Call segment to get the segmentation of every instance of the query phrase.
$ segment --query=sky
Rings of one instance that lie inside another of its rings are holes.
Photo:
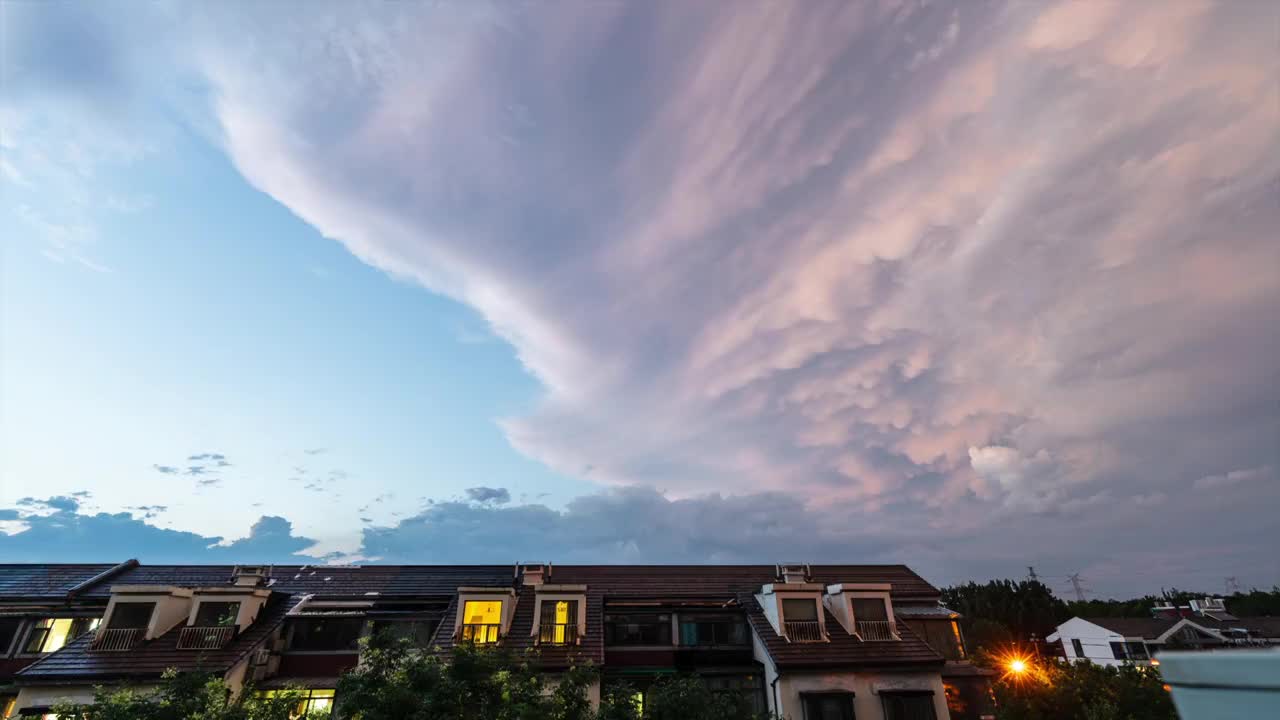
[[[744,2],[416,3],[0,3],[0,560],[191,562],[904,562],[937,584],[1037,573],[1064,597],[1076,572],[1092,597],[1280,583],[1280,136],[1280,6],[1256,0],[1133,2]]]

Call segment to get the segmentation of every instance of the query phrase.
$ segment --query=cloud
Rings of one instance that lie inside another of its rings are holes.
[[[192,455],[188,457],[188,461],[225,461],[226,457],[222,454],[216,453],[204,453],[200,454]]]
[[[20,519],[25,527],[12,534],[0,534],[0,554],[14,562],[117,562],[135,556],[145,563],[235,562],[244,561],[280,562],[304,562],[312,559],[300,553],[315,544],[314,540],[293,535],[291,523],[278,516],[262,516],[251,528],[245,537],[227,541],[221,537],[161,528],[145,522],[164,507],[137,508],[145,514],[141,519],[130,512],[89,514],[79,512],[79,504],[67,498],[55,497],[21,504],[25,507],[40,506],[53,509],[52,513],[40,514],[6,509],[9,519]]]
[[[1212,489],[1238,485],[1244,483],[1260,482],[1273,484],[1277,482],[1277,475],[1274,466],[1261,466],[1253,468],[1234,470],[1226,473],[1201,477],[1195,481],[1194,486],[1198,489]]]
[[[511,498],[510,492],[505,488],[495,488],[480,486],[465,489],[468,498],[474,502],[485,503],[505,504],[510,502]]]
[[[1280,256],[1275,113],[1274,10],[1262,2],[1080,3],[938,4],[877,12],[860,3],[565,4],[533,14],[496,6],[318,5],[302,19],[273,4],[185,15],[173,61],[208,85],[214,136],[246,179],[366,263],[472,306],[546,388],[537,408],[501,423],[512,446],[557,471],[612,486],[668,491],[671,503],[721,494],[724,502],[785,495],[808,513],[838,504],[848,525],[878,527],[886,513],[915,526],[901,544],[931,558],[962,532],[981,550],[1008,542],[1009,524],[1034,516],[1019,549],[1054,555],[1084,515],[1105,514],[1118,527],[1154,532],[1161,520],[1129,498],[1167,496],[1161,514],[1181,511],[1184,491],[1230,467],[1277,467]],[[450,519],[517,517],[559,532],[559,509],[438,503]],[[1275,506],[1277,483],[1238,481],[1257,506]],[[366,536],[393,554],[407,552],[393,534]],[[1230,519],[1201,518],[1196,526],[1245,533]],[[1266,562],[1262,549],[1240,553],[1223,537],[1219,551]]]
[[[178,474],[182,471],[178,468],[173,466],[156,464],[152,467],[158,472],[165,474]]]

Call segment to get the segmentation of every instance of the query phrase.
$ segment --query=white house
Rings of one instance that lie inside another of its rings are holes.
[[[1125,663],[1149,664],[1153,656],[1167,646],[1183,649],[1192,649],[1226,644],[1226,639],[1216,630],[1196,622],[1197,618],[1085,618],[1075,617],[1058,626],[1055,632],[1046,639],[1050,642],[1061,641],[1066,659],[1073,662],[1085,660],[1101,665],[1121,665]]]

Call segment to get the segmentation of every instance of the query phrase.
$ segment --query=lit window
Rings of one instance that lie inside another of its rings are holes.
[[[578,602],[571,600],[546,600],[541,603],[539,625],[539,642],[550,644],[574,644],[577,640]]]
[[[498,641],[502,615],[502,601],[465,601],[463,613],[462,639],[479,644],[494,643]]]
[[[301,718],[313,712],[324,714],[328,714],[332,711],[335,695],[335,689],[292,689],[288,690],[272,690],[265,693],[266,697],[276,697],[287,694],[296,694],[302,696],[295,708],[291,717],[296,718]]]
[[[16,697],[12,696],[0,698],[0,718],[7,718],[11,717],[13,712],[16,701]]]
[[[62,648],[69,642],[86,632],[96,630],[101,620],[95,618],[41,618],[33,624],[23,650],[24,653],[52,653]]]

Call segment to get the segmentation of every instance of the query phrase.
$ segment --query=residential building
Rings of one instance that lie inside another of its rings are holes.
[[[0,566],[0,617],[18,619],[5,659],[10,674],[0,680],[10,712],[38,717],[60,701],[88,701],[95,686],[123,683],[146,688],[167,669],[215,671],[237,692],[250,681],[256,689],[305,688],[307,710],[333,706],[338,677],[358,664],[361,638],[387,628],[436,652],[448,652],[455,643],[498,644],[518,650],[537,648],[540,670],[552,676],[588,661],[601,669],[601,680],[590,690],[593,701],[615,684],[626,683],[642,699],[658,678],[677,672],[693,673],[718,691],[741,694],[755,707],[795,720],[937,720],[979,718],[989,711],[988,678],[968,663],[954,613],[940,607],[938,591],[905,566],[826,565],[732,566],[555,566],[538,563],[492,566],[148,566],[132,561],[114,566]],[[49,653],[14,652],[39,645]]]
[[[1073,618],[1059,625],[1046,641],[1061,644],[1064,657],[1071,661],[1089,661],[1099,665],[1150,664],[1157,654],[1167,649],[1188,650],[1209,650],[1244,647],[1262,647],[1280,645],[1280,617],[1238,618],[1226,612],[1221,599],[1205,598],[1184,607],[1160,606],[1153,608],[1150,618]]]

